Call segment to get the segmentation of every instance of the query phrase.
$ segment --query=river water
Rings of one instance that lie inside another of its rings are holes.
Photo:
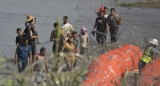
[[[16,47],[15,41],[16,35],[17,37],[16,30],[18,28],[22,28],[23,31],[25,27],[24,23],[26,19],[26,15],[30,14],[38,18],[37,19],[36,29],[39,35],[40,39],[39,39],[42,44],[37,45],[37,51],[39,52],[39,48],[43,46],[47,48],[47,54],[50,54],[52,49],[52,42],[48,42],[49,40],[50,34],[53,29],[53,23],[57,21],[59,19],[62,23],[62,19],[65,15],[69,17],[69,23],[70,23],[74,26],[75,30],[79,32],[79,29],[83,26],[87,28],[88,29],[88,33],[91,32],[96,18],[96,14],[94,12],[95,9],[100,8],[101,5],[105,5],[109,8],[115,7],[116,11],[123,20],[123,24],[124,25],[120,26],[120,31],[124,30],[119,36],[121,40],[119,41],[126,40],[130,40],[134,33],[135,35],[135,39],[140,36],[139,35],[135,34],[140,32],[145,36],[149,38],[155,38],[160,39],[159,29],[160,25],[160,10],[158,9],[154,9],[144,8],[146,9],[138,8],[126,8],[120,7],[116,5],[115,4],[114,0],[0,0],[0,50],[2,54],[0,54],[0,57],[6,56],[6,57],[14,59],[14,55]],[[133,33],[129,28],[132,26],[136,26],[134,27],[138,28],[139,32],[135,32]],[[136,2],[136,0],[120,0],[120,2]]]

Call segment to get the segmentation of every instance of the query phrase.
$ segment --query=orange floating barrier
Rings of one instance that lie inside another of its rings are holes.
[[[138,69],[138,62],[142,54],[141,50],[137,47],[133,45],[126,45],[114,50],[109,51],[106,53],[99,56],[92,61],[88,69],[90,69],[89,70],[86,76],[86,80],[83,84],[86,86],[113,86],[120,85],[120,80],[127,70],[129,71],[134,69]]]

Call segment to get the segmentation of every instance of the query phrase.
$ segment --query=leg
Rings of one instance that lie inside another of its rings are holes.
[[[114,31],[113,27],[110,27],[110,32],[111,42],[114,42],[114,37],[113,33]]]
[[[18,61],[18,68],[20,74],[23,70],[22,63],[21,61],[20,61]]]
[[[138,64],[139,69],[139,73],[140,72],[142,68],[147,64],[141,60],[140,60]]]
[[[68,70],[71,71],[71,62],[69,62],[65,57],[64,61],[65,60]]]
[[[100,34],[98,33],[96,33],[96,39],[99,45],[100,41]]]
[[[24,71],[26,69],[27,63],[28,62],[23,62],[22,65],[22,71]]]
[[[119,28],[120,27],[116,26],[115,25],[113,34],[114,36],[114,42],[117,42],[118,40],[118,32]]]
[[[36,53],[36,48],[32,48],[32,61],[33,63]]]

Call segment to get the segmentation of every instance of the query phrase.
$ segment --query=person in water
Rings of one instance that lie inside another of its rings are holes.
[[[75,49],[73,43],[73,37],[69,37],[69,40],[68,38],[67,43],[66,41],[62,50],[65,54],[65,58],[64,59],[66,63],[68,70],[71,71],[75,63]]]
[[[40,49],[40,53],[35,56],[34,60],[34,64],[32,66],[32,75],[36,76],[35,77],[34,79],[36,83],[43,83],[47,78],[47,77],[49,74],[48,61],[47,62],[46,52],[47,52],[45,47],[43,47]]]
[[[29,64],[31,64],[32,56],[32,52],[31,48],[28,44],[28,41],[25,37],[23,40],[23,44],[19,46],[18,45],[16,50],[15,57],[15,64],[19,63],[18,64],[18,68],[19,72],[20,73],[25,70],[25,69],[28,63]],[[29,59],[29,63],[28,62]]]

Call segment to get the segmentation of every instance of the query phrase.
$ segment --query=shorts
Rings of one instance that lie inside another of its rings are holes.
[[[25,70],[26,66],[27,66],[27,62],[18,61],[18,67],[19,73],[20,73]]]

